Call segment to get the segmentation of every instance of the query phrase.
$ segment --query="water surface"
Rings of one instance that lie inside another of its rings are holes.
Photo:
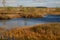
[[[11,28],[23,26],[27,26],[39,24],[52,22],[60,22],[60,16],[52,15],[47,15],[49,16],[45,16],[44,18],[26,18],[28,19],[24,18],[17,18],[9,20],[0,20],[0,27],[9,28]]]

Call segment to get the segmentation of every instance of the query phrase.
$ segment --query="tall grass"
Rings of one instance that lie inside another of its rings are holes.
[[[16,40],[60,40],[60,23],[50,23],[46,24],[43,24],[37,25],[30,27],[19,27],[21,28],[17,27],[19,28],[15,28],[5,31],[2,35],[2,39],[7,38],[5,39],[9,39],[13,40],[11,39]]]

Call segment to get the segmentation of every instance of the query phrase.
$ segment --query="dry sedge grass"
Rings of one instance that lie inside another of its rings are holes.
[[[22,18],[20,17],[25,18],[27,17],[28,18],[38,18],[39,16],[39,18],[43,16],[41,15],[46,13],[46,8],[41,8],[29,7],[18,7],[14,8],[14,7],[9,8],[11,7],[8,7],[4,8],[0,8],[0,19],[4,18],[2,19],[6,18],[4,19],[16,18]],[[37,15],[37,13],[38,13],[38,14]],[[1,17],[1,15],[2,15],[2,16]],[[12,16],[11,17],[11,15],[12,15]]]
[[[3,39],[9,40],[7,39],[14,40],[60,40],[60,23],[49,23],[47,24],[43,24],[37,25],[30,27],[23,27],[19,28],[21,27],[17,28],[11,29],[4,32],[0,38]]]
[[[52,14],[55,15],[60,15],[60,8],[53,8],[41,7],[7,7],[3,8],[5,7],[0,7],[0,19],[6,19],[19,18],[40,18],[44,17],[44,15]]]

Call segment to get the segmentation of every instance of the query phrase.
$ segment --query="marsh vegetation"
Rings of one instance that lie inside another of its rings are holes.
[[[31,27],[25,26],[26,27],[21,27],[17,28],[19,27],[8,30],[6,30],[6,31],[1,34],[3,35],[0,35],[0,39],[4,39],[8,40],[6,39],[13,40],[60,40],[60,30],[59,32],[60,28],[60,23],[50,23],[46,24],[44,24],[36,25]]]

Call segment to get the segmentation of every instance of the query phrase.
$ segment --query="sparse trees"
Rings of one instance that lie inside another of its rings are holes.
[[[5,2],[6,4],[6,0],[3,0],[2,3],[4,8],[6,6]]]

